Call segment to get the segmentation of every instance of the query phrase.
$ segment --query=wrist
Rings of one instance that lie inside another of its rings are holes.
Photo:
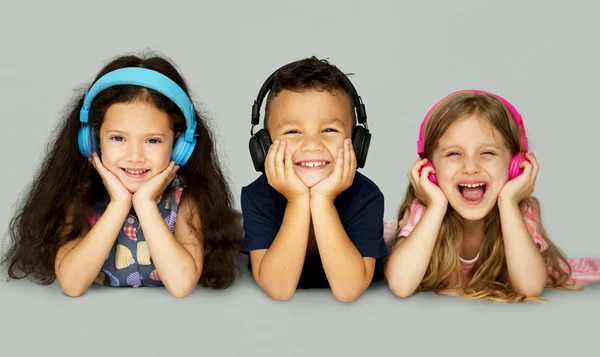
[[[315,205],[332,204],[332,206],[335,200],[335,197],[328,196],[320,194],[315,194],[310,196],[310,202],[311,206]]]
[[[295,204],[299,203],[300,204],[309,202],[310,196],[307,192],[306,194],[294,195],[289,195],[285,196],[288,203],[289,204]]]
[[[512,197],[508,197],[501,195],[499,195],[497,201],[499,208],[505,206],[514,206],[518,205],[518,201],[516,198]]]
[[[442,215],[445,215],[447,211],[448,207],[448,203],[447,201],[444,201],[440,202],[432,202],[428,207],[427,205],[427,210],[432,210],[430,211],[436,212]]]
[[[107,207],[107,210],[114,210],[121,211],[127,213],[129,212],[132,206],[132,204],[131,200],[115,200],[111,199]]]
[[[154,205],[155,206],[157,205],[156,201],[153,200],[147,197],[137,197],[134,195],[132,202],[133,207],[137,210],[142,208],[145,207]]]

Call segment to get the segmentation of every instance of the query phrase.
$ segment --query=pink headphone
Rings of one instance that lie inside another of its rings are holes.
[[[523,153],[528,152],[528,140],[522,118],[518,111],[514,107],[512,104],[505,99],[495,94],[480,90],[461,90],[452,93],[443,98],[434,105],[427,113],[420,127],[419,139],[417,143],[418,153],[420,157],[425,157],[424,142],[424,132],[426,121],[429,117],[431,113],[439,104],[455,94],[462,92],[485,93],[490,94],[497,98],[506,108],[510,113],[514,120],[521,134],[520,152],[514,155],[509,166],[509,181],[520,175],[523,171],[519,166],[523,160],[526,160]],[[429,174],[429,178],[431,182],[437,185],[438,183],[435,174]],[[421,170],[432,165],[430,161],[422,167]]]

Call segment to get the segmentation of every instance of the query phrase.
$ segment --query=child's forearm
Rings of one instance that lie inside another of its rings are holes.
[[[307,247],[310,225],[310,217],[308,196],[307,198],[288,202],[285,210],[282,224],[277,235],[269,248],[259,262],[252,262],[255,278],[259,286],[271,297],[278,300],[285,300],[291,298],[295,292],[300,278],[304,263]]]
[[[311,212],[315,236],[324,270],[333,294],[338,301],[349,302],[357,300],[364,292],[370,284],[373,274],[373,269],[367,269],[366,263],[359,251],[349,238],[344,229],[333,201],[320,196],[311,199]]]
[[[62,254],[60,249],[57,258],[56,273],[59,284],[64,293],[70,296],[80,296],[89,288],[96,278],[104,263],[116,239],[130,209],[130,205],[122,204],[110,203],[103,214],[89,232],[76,243],[69,250]],[[72,243],[67,242],[62,249],[68,249]]]
[[[163,283],[169,292],[176,297],[182,297],[187,295],[194,290],[198,283],[203,268],[201,259],[198,267],[192,255],[175,237],[171,232],[159,211],[156,202],[149,201],[145,201],[135,206],[135,210],[144,234],[152,260]]]
[[[447,205],[442,206],[429,206],[422,217],[408,237],[394,247],[386,264],[385,273],[389,287],[396,296],[405,297],[412,295],[421,282],[427,270],[439,232],[439,230],[447,209]]]
[[[538,247],[535,244],[528,231],[517,203],[509,202],[503,202],[499,200],[498,205],[500,213],[506,260],[510,281],[515,292],[531,297],[537,297],[541,294],[546,284],[548,278],[546,265]]]

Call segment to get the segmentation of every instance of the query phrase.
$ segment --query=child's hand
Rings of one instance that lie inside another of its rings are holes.
[[[92,152],[92,157],[87,160],[92,163],[94,167],[101,177],[104,185],[107,190],[110,197],[111,202],[116,202],[121,204],[132,205],[132,196],[129,191],[118,178],[103,165],[99,157],[96,152]]]
[[[436,172],[433,166],[425,167],[421,172],[421,168],[427,163],[428,159],[424,158],[425,159],[418,159],[409,170],[408,174],[408,178],[415,191],[416,198],[426,206],[434,205],[447,206],[448,202],[447,198],[440,187],[431,182],[429,178],[429,174],[435,174]]]
[[[534,191],[537,175],[539,171],[539,165],[533,153],[526,153],[526,159],[519,165],[523,169],[523,173],[514,179],[507,182],[502,189],[498,198],[499,201],[509,202],[517,204],[526,198],[532,195]]]
[[[308,187],[301,181],[294,171],[291,152],[286,149],[286,143],[283,141],[275,140],[270,147],[265,160],[265,173],[269,184],[285,197],[289,201],[295,200],[304,197],[308,197],[309,193]]]
[[[133,204],[135,205],[144,202],[151,202],[156,203],[159,197],[174,178],[180,166],[176,166],[172,160],[165,170],[156,175],[146,182],[137,190],[133,196]]]
[[[321,181],[310,189],[310,193],[311,199],[319,196],[324,197],[332,201],[342,192],[352,185],[356,170],[357,165],[356,161],[356,157],[351,143],[351,139],[346,139],[343,144],[343,148],[338,151],[333,172],[326,178]]]

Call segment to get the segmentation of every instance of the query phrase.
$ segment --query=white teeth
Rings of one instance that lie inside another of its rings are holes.
[[[485,183],[478,183],[474,184],[459,184],[459,186],[466,187],[474,188],[475,187],[485,186]]]
[[[326,164],[326,162],[322,161],[317,161],[313,162],[301,162],[300,165],[302,166],[313,167],[317,167],[322,166]]]
[[[125,169],[126,172],[133,174],[141,174],[147,171],[148,170],[131,170]]]

